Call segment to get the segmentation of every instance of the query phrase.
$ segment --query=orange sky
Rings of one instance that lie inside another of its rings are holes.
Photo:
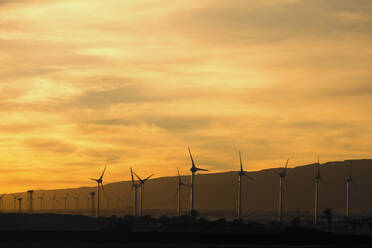
[[[112,0],[0,0],[0,153],[1,191],[5,192],[96,185],[87,178],[98,176],[105,164],[109,164],[106,182],[128,180],[130,165],[142,176],[154,173],[158,176],[175,175],[177,166],[183,174],[188,173],[190,162],[187,155],[187,145],[191,146],[197,164],[214,172],[238,169],[237,150],[241,149],[247,171],[282,166],[287,157],[291,158],[290,167],[313,162],[319,153],[322,161],[372,157],[372,58],[372,2],[360,0],[270,0],[258,1],[236,0],[171,1],[159,0],[138,0],[134,1]]]

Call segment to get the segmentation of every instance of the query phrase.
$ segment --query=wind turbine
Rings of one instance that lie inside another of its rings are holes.
[[[140,183],[139,186],[140,184],[140,216],[142,216],[143,208],[144,192],[144,187],[145,183],[155,174],[152,174],[146,178],[145,179],[141,179],[135,172],[133,172],[138,179]]]
[[[286,172],[289,160],[289,158],[288,158],[285,166],[281,172],[275,171],[275,172],[280,178],[280,182],[279,199],[279,209],[278,222],[280,223],[282,222],[283,208],[283,188],[284,182],[287,186],[286,177]]]
[[[37,198],[40,200],[40,210],[44,209],[43,208],[44,197],[45,193],[42,194],[42,195]]]
[[[320,174],[320,167],[319,158],[318,156],[318,160],[316,164],[315,165],[317,170],[316,175],[314,178],[314,224],[318,224],[318,215],[319,203],[319,182],[325,183],[324,182]]]
[[[89,194],[91,198],[91,207],[92,215],[96,214],[95,213],[95,192],[89,192]],[[89,204],[89,201],[88,202]]]
[[[91,180],[92,180],[97,182],[97,202],[96,213],[96,217],[99,217],[100,211],[100,187],[101,187],[104,194],[105,194],[103,183],[103,179],[102,181],[106,168],[108,167],[106,165],[101,175],[98,179],[91,178]]]
[[[134,180],[132,168],[130,168],[131,173],[132,185],[132,189],[134,189],[134,199],[133,204],[134,204],[133,208],[134,212],[134,216],[138,216],[138,188],[142,186],[140,184],[135,182]]]
[[[190,215],[193,216],[195,215],[194,204],[194,181],[195,173],[198,171],[208,171],[207,169],[203,169],[199,168],[196,167],[191,153],[190,147],[188,147],[188,149],[190,157],[192,164],[192,166],[190,170],[192,174],[191,175],[191,182],[190,199]]]
[[[122,200],[119,196],[117,196],[116,201],[116,208],[119,209],[120,209],[120,202],[124,202],[123,198]]]
[[[14,211],[16,211],[16,204],[17,206],[16,202],[18,197],[17,195],[13,193],[12,195],[13,199],[13,203]]]
[[[181,178],[178,167],[177,169],[178,175],[177,193],[177,213],[179,218],[181,215],[181,187],[184,186],[188,186],[182,182]]]
[[[110,197],[106,195],[106,209],[109,214],[110,206],[110,202],[114,200],[115,199],[113,199]]]
[[[2,211],[2,207],[4,207],[2,205],[3,199],[6,194],[5,193],[1,195],[0,198],[0,211]]]
[[[64,209],[67,210],[68,198],[68,192],[65,196],[60,198],[60,199],[64,200]]]
[[[77,210],[79,210],[80,197],[80,193],[79,195],[73,197],[75,201],[76,206],[75,204],[76,211]]]
[[[346,179],[346,217],[349,217],[350,215],[351,198],[351,185],[353,181],[352,178],[351,170],[351,166],[349,166],[349,173],[347,178]],[[351,162],[350,163],[351,165]]]
[[[87,200],[87,207],[88,205],[87,209],[91,208],[90,207],[90,197],[86,195],[84,195],[84,198],[88,199]]]
[[[17,199],[19,203],[19,213],[23,212],[22,211],[22,198],[21,197]]]
[[[238,207],[237,205],[238,211],[238,217],[240,221],[242,218],[242,177],[245,176],[249,179],[253,181],[253,178],[252,178],[246,174],[246,173],[243,169],[242,159],[241,157],[241,153],[239,150],[240,166],[240,170],[238,173]]]
[[[52,202],[52,206],[54,211],[56,209],[56,205],[55,207],[56,203],[56,199],[57,200],[56,196],[56,192],[55,190],[53,197],[48,200],[51,200]]]

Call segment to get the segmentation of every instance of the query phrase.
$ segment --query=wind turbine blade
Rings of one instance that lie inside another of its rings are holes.
[[[320,165],[318,162],[317,167],[317,175],[320,179]]]
[[[254,181],[254,179],[246,174],[243,175],[245,176],[252,181]]]
[[[107,198],[105,199],[109,199],[108,195],[107,195],[105,190],[104,189],[103,183],[100,183],[101,187],[105,197]]]
[[[99,179],[89,178],[92,180],[97,182],[98,180]]]
[[[138,180],[142,183],[143,180],[134,172],[133,171],[134,175],[138,178]]]
[[[288,191],[288,186],[287,181],[284,177],[285,189],[287,193]]]
[[[155,175],[153,174],[151,174],[151,175],[144,179],[143,181],[145,182],[153,176]]]
[[[283,174],[285,175],[285,171],[286,172],[289,160],[289,157],[286,162],[286,164],[283,170]]]
[[[178,175],[178,182],[181,186],[182,184],[181,178],[178,167],[177,169]]]
[[[107,167],[107,165],[106,165],[99,179],[102,180],[103,177]]]
[[[196,170],[201,171],[210,171],[206,169],[196,168]]]
[[[195,164],[191,153],[190,147],[188,147],[188,149],[191,161],[192,161],[192,168],[195,168]]]
[[[319,177],[320,181],[324,184],[326,184],[322,177]]]
[[[277,171],[273,171],[273,173],[278,174],[276,175],[281,176],[282,174],[281,173]]]
[[[129,206],[130,202],[129,204],[130,200],[131,198],[132,200],[132,197],[133,187],[130,187],[130,190],[128,196],[130,198],[127,198],[127,203]]]
[[[243,167],[242,162],[240,149],[239,151],[240,165],[240,171],[242,172],[243,171]]]
[[[349,179],[353,178],[352,177],[351,168],[351,164],[349,167]]]
[[[132,168],[130,168],[131,173],[132,185],[134,182],[134,180]]]

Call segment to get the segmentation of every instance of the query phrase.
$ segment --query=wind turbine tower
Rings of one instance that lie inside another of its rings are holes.
[[[182,186],[188,186],[182,182],[181,178],[178,167],[177,169],[178,175],[177,193],[177,213],[179,218],[181,215],[181,190]]]
[[[75,201],[75,205],[76,203],[75,208],[77,210],[79,210],[80,197],[80,193],[78,196],[75,196],[73,197]]]
[[[89,195],[87,196],[88,195],[84,195],[84,198],[88,199],[87,200],[87,209],[91,208],[90,207],[90,199]]]
[[[64,209],[67,210],[68,204],[68,192],[65,196],[60,198],[60,199],[64,200]]]
[[[17,207],[17,203],[16,205],[18,196],[14,194],[12,194],[13,199],[13,203],[14,211],[16,211]]]
[[[278,218],[278,222],[280,223],[282,222],[283,210],[283,190],[284,182],[287,186],[286,179],[286,172],[289,160],[289,158],[288,158],[285,166],[281,172],[275,171],[275,173],[280,177],[280,181],[279,198],[279,205]]]
[[[20,214],[22,211],[22,198],[18,198],[17,200],[18,200],[19,206],[18,209]]]
[[[353,181],[352,178],[351,170],[351,166],[349,166],[349,172],[348,176],[346,180],[346,217],[350,217],[351,198],[351,185]]]
[[[95,192],[90,192],[89,194],[91,198],[90,203],[91,201],[91,207],[92,215],[94,215],[96,213],[95,208]],[[89,200],[88,203],[89,205]]]
[[[53,197],[48,200],[51,200],[52,202],[52,207],[54,211],[56,208],[56,202],[57,198],[56,197],[56,192],[55,190]]]
[[[252,178],[246,174],[246,173],[243,169],[242,159],[241,156],[241,152],[239,151],[240,166],[240,170],[238,173],[238,207],[237,205],[238,219],[241,220],[242,218],[242,177],[245,176],[249,179],[253,181],[253,178]]]
[[[102,188],[103,193],[105,193],[103,183],[103,177],[107,167],[106,165],[101,175],[98,179],[91,178],[91,180],[96,181],[97,183],[97,200],[96,215],[97,219],[100,215],[100,188]]]
[[[3,204],[3,199],[6,194],[2,194],[0,197],[0,211],[4,210],[3,209],[3,205],[2,202]]]
[[[28,192],[27,190],[28,200],[27,198],[28,204],[28,210],[29,212],[33,212],[33,195],[34,191],[33,190],[29,190]]]
[[[132,168],[130,168],[131,173],[132,185],[132,189],[134,189],[134,197],[133,206],[134,216],[137,217],[138,215],[138,188],[142,186],[140,184],[135,182],[134,180]]]
[[[192,164],[192,166],[190,170],[191,172],[191,182],[190,199],[190,215],[194,217],[196,213],[195,214],[194,203],[194,186],[195,180],[194,182],[195,177],[195,173],[198,171],[208,171],[207,169],[203,169],[196,167],[191,153],[190,147],[188,147],[188,149],[190,157]]]
[[[320,174],[320,168],[319,157],[318,160],[316,164],[315,164],[317,172],[316,171],[316,175],[314,179],[314,223],[315,225],[318,224],[319,208],[319,182],[324,182]]]
[[[139,186],[140,184],[140,216],[144,215],[143,214],[143,208],[144,192],[144,187],[145,183],[155,174],[153,174],[144,179],[142,179],[134,172],[133,172],[138,179],[140,183]]]
[[[120,209],[120,202],[123,202],[123,198],[122,200],[119,196],[117,196],[116,201],[116,209]]]
[[[44,202],[44,197],[45,193],[42,194],[42,195],[37,198],[40,200],[40,210],[44,209],[43,208]]]

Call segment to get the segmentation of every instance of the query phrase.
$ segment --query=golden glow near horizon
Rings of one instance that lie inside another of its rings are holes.
[[[372,106],[372,72],[371,68],[372,48],[372,2],[359,0],[272,0],[258,1],[236,0],[173,1],[157,0],[124,1],[120,0],[0,0],[0,164],[2,192],[86,186],[96,186],[87,179],[98,176],[104,165],[109,164],[105,182],[128,180],[130,165],[140,174],[154,173],[158,176],[175,175],[178,166],[183,174],[189,173],[190,162],[187,153],[187,145],[191,146],[197,164],[214,172],[238,170],[238,148],[242,151],[246,170],[256,170],[283,165],[287,157],[291,158],[290,166],[315,162],[316,154],[324,161],[372,157],[372,117],[369,112]]]

